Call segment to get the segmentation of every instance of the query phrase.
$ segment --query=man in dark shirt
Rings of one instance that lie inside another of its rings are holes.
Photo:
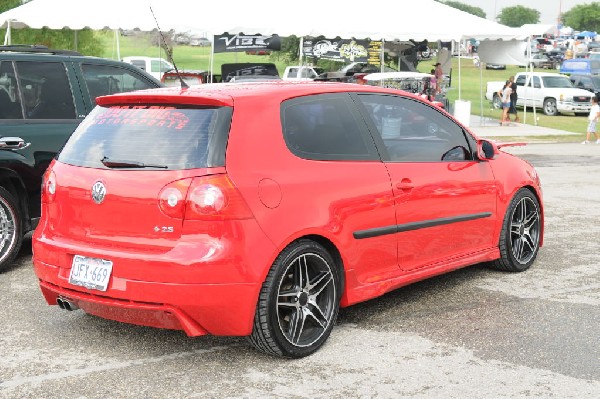
[[[509,117],[510,119],[510,114],[514,114],[515,116],[514,122],[520,122],[520,120],[517,113],[516,106],[518,97],[517,94],[517,86],[514,80],[514,76],[510,76],[509,79],[510,83],[510,87],[512,91],[510,95],[510,103],[511,101],[510,107],[508,113],[509,113]]]

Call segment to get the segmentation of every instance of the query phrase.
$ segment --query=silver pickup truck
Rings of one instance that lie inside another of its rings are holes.
[[[547,115],[557,115],[560,113],[567,113],[579,115],[588,115],[591,107],[591,97],[594,95],[588,91],[574,87],[570,81],[568,76],[554,73],[540,72],[523,72],[515,75],[515,81],[517,85],[517,92],[518,96],[517,105],[521,107],[526,106],[529,108],[535,107],[541,109]],[[487,83],[486,94],[486,98],[491,101],[495,108],[501,108],[501,101],[499,92],[503,89],[504,81],[492,81]]]

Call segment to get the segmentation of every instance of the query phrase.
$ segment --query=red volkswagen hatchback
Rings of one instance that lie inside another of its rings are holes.
[[[268,353],[293,357],[307,356],[323,345],[332,330],[339,308],[378,296],[410,283],[482,261],[506,271],[524,271],[534,262],[543,238],[542,195],[538,175],[530,164],[499,149],[499,144],[479,139],[442,110],[402,91],[342,83],[287,83],[211,84],[189,89],[161,89],[98,98],[98,105],[77,129],[44,176],[42,218],[33,238],[34,266],[46,302],[68,310],[79,309],[104,318],[141,325],[183,330],[188,336],[215,335],[248,336],[254,346]]]

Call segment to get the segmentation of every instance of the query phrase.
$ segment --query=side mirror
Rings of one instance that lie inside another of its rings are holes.
[[[479,159],[484,160],[492,160],[499,151],[497,145],[492,142],[488,140],[477,140],[477,155]]]

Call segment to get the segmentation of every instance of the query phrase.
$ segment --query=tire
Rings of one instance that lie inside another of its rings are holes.
[[[521,272],[527,270],[535,260],[539,249],[541,230],[541,219],[539,202],[530,190],[522,188],[516,193],[508,207],[503,223],[499,241],[499,246],[501,257],[492,263],[492,267],[501,270],[513,272]]]
[[[287,247],[277,258],[273,264],[262,287],[257,304],[252,335],[248,338],[254,347],[268,354],[296,358],[307,356],[318,350],[329,337],[338,313],[340,296],[340,280],[337,267],[331,255],[320,245],[313,241],[304,239]]]
[[[11,193],[0,186],[0,272],[7,269],[10,266],[17,255],[21,247],[23,235],[22,231],[23,227],[21,214],[17,202]]]
[[[557,109],[556,100],[553,98],[548,98],[544,100],[543,105],[543,111],[545,115],[554,116],[558,115],[558,113],[559,113]]]
[[[500,98],[497,94],[494,94],[493,97],[492,101],[492,105],[494,109],[502,109],[502,102]]]

